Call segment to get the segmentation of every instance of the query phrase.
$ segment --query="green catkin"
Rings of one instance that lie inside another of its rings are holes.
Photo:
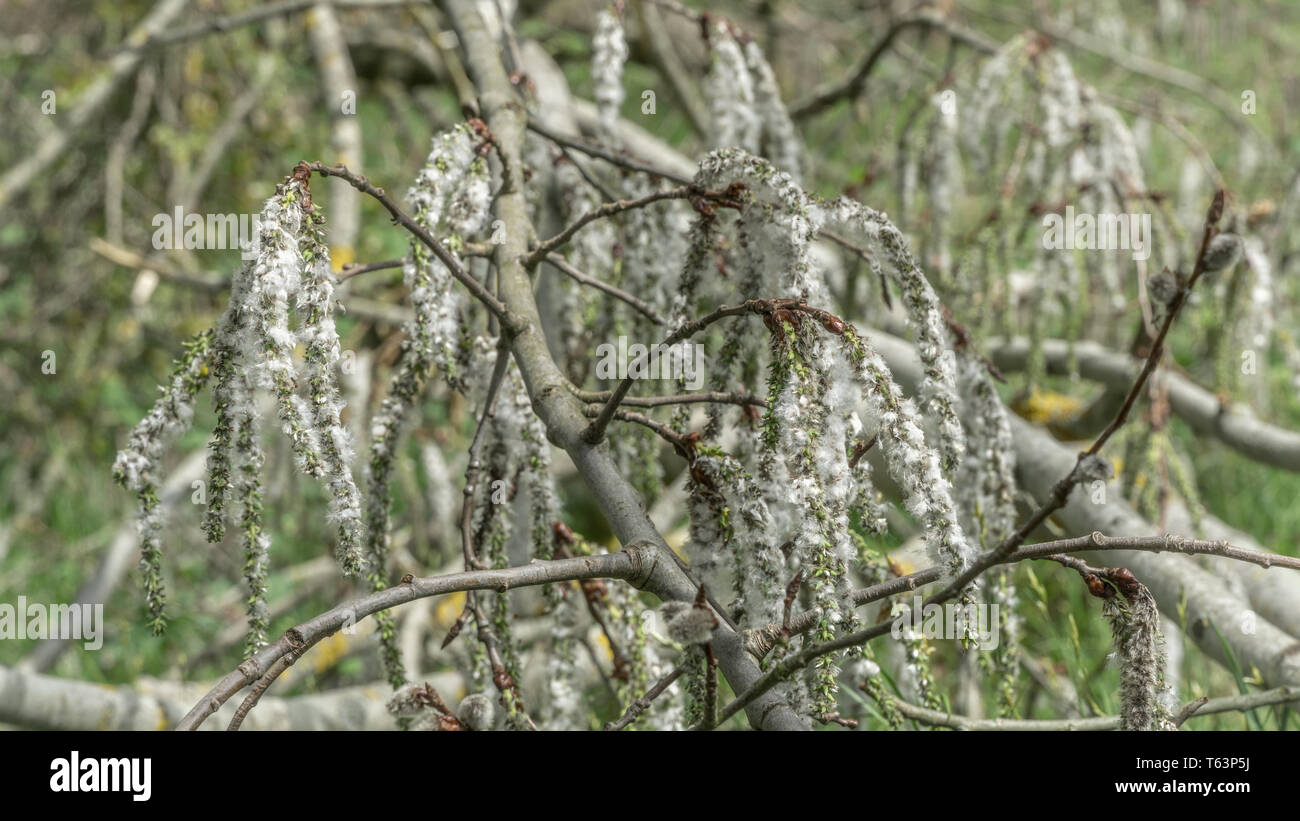
[[[943,700],[935,688],[930,658],[934,648],[926,640],[923,635],[919,635],[909,626],[905,626],[899,640],[904,656],[905,681],[915,688],[924,705],[937,710],[945,709]],[[897,601],[891,610],[891,618],[903,618],[905,625],[910,625],[910,605]]]
[[[236,447],[240,457],[237,491],[241,514],[240,522],[241,544],[244,555],[243,575],[248,589],[246,605],[249,630],[245,647],[245,658],[249,658],[266,645],[268,625],[267,588],[270,536],[264,530],[262,516],[262,471],[264,459],[258,439],[258,430],[255,418],[246,414],[240,419]]]
[[[860,684],[861,689],[875,702],[882,716],[890,728],[895,730],[902,729],[904,719],[893,697],[885,689],[883,679],[878,668],[873,661],[871,665],[875,673],[868,674]]]
[[[118,453],[113,469],[115,480],[123,487],[134,492],[138,503],[137,526],[141,543],[140,568],[144,577],[144,588],[151,632],[159,636],[166,630],[165,587],[162,577],[162,558],[161,535],[163,523],[156,476],[161,455],[167,443],[188,429],[192,421],[194,399],[210,377],[213,331],[209,328],[185,343],[182,357],[177,361],[168,384],[151,410],[131,433],[127,447]]]
[[[298,232],[302,221],[308,218],[301,209],[301,184],[294,181],[284,185],[279,195],[264,210],[259,255],[254,270],[255,279],[252,288],[254,326],[261,352],[259,366],[271,383],[284,433],[289,439],[294,454],[304,472],[315,478],[322,478],[325,469],[301,399],[296,393],[293,354],[294,341],[289,330],[289,295],[297,290],[301,273],[301,255],[298,249]]]
[[[515,492],[519,487],[521,466],[514,462],[503,440],[497,439],[488,450],[485,479],[476,507],[481,513],[474,540],[479,553],[490,569],[502,569],[510,565],[506,549],[510,533],[510,517],[515,501]],[[519,682],[521,670],[517,648],[514,640],[509,595],[502,592],[479,593],[488,600],[487,614],[497,641],[502,662],[511,680]],[[512,688],[504,694],[507,722],[512,729],[526,729],[525,712],[516,690]],[[498,417],[494,417],[491,423],[495,437],[500,435]],[[496,488],[511,488],[503,499],[496,498]],[[510,396],[502,396],[497,402],[510,402]]]
[[[1019,628],[1019,617],[1016,612],[1017,599],[1014,584],[1014,571],[1010,568],[996,568],[990,572],[990,595],[999,606],[999,620],[1000,640],[997,648],[990,653],[980,655],[981,666],[986,668],[996,694],[997,712],[998,717],[1015,717],[1020,667]]]
[[[706,679],[707,661],[703,649],[699,646],[689,646],[684,649],[682,664],[684,671],[678,682],[682,689],[686,705],[685,718],[686,726],[695,726],[704,720],[707,695]]]
[[[810,508],[804,511],[805,523],[811,518],[817,522],[817,534],[809,540],[806,533],[795,539],[801,565],[805,568],[804,583],[810,590],[819,614],[807,640],[819,644],[833,640],[845,615],[842,611],[841,584],[847,572],[834,553],[831,535],[830,513],[823,492],[810,495]],[[802,441],[795,454],[786,454],[792,478],[810,480],[817,475],[817,447],[820,431],[825,423],[826,379],[812,376],[798,350],[808,343],[787,323],[782,323],[790,350],[800,360],[797,368],[800,378],[794,385],[795,402],[810,409],[800,414],[798,424]],[[812,709],[815,716],[825,716],[835,711],[839,668],[835,654],[824,654],[815,660],[808,673],[808,685],[813,697]]]
[[[616,687],[616,694],[621,705],[625,710],[634,699],[643,695],[653,682],[650,672],[645,627],[642,617],[643,610],[633,589],[622,585],[610,587],[605,595],[614,633],[624,660],[623,677]]]
[[[230,451],[239,430],[234,415],[236,411],[230,393],[230,387],[235,377],[234,360],[237,354],[230,345],[220,345],[214,348],[212,369],[214,376],[213,402],[216,420],[209,445],[207,493],[207,507],[205,511],[202,527],[208,542],[216,543],[224,539],[224,515],[226,499],[231,486]]]

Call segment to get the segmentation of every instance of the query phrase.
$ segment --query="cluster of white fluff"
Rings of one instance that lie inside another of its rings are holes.
[[[680,681],[675,683],[642,714],[638,721],[639,725],[651,730],[662,731],[681,731],[688,726],[685,707],[684,688]],[[657,681],[676,667],[679,656],[675,648],[670,646],[666,637],[653,633],[645,643],[644,652],[647,679],[652,682]],[[640,614],[644,622],[650,620],[655,611],[643,610]],[[642,626],[641,632],[643,636],[651,631]],[[633,695],[640,696],[644,691]]]
[[[387,586],[385,570],[389,532],[390,485],[394,461],[411,414],[435,366],[452,387],[460,385],[457,349],[459,338],[461,298],[450,270],[418,241],[413,241],[403,272],[416,316],[406,324],[403,354],[385,397],[370,423],[371,442],[367,473],[366,550],[371,567],[372,586]],[[442,241],[454,258],[465,238],[481,229],[489,213],[490,198],[487,166],[476,154],[473,130],[464,123],[434,137],[432,150],[408,197],[416,223]]]
[[[392,473],[397,454],[415,407],[435,366],[453,389],[461,384],[459,348],[461,297],[449,268],[416,239],[402,269],[416,316],[406,323],[403,353],[382,403],[371,419],[367,482],[365,551],[370,587],[380,590],[389,584],[387,573]],[[469,124],[461,124],[433,138],[433,147],[407,198],[417,224],[439,239],[448,253],[456,259],[465,239],[481,230],[490,211],[490,181],[486,163],[478,155],[475,135]],[[404,679],[391,614],[377,614],[385,668],[391,683],[397,687]]]
[[[958,136],[958,112],[952,90],[946,90],[933,96],[931,102],[937,111],[931,122],[928,150],[926,179],[931,222],[928,239],[931,250],[928,255],[931,268],[945,274],[951,272],[952,262],[950,245],[951,215],[954,203],[959,201],[962,193],[962,171],[957,142]]]
[[[769,396],[771,417],[777,433],[777,452],[783,455],[789,481],[784,487],[789,505],[802,516],[793,539],[792,557],[797,561],[818,616],[811,638],[819,643],[832,640],[838,632],[852,630],[854,606],[850,594],[848,569],[856,557],[849,535],[848,507],[856,493],[847,454],[851,446],[847,417],[860,397],[835,349],[823,334],[806,326],[796,330],[789,326],[779,329],[786,339],[774,344],[774,359],[787,355],[792,360],[784,375],[786,382],[777,396]],[[834,711],[835,681],[839,672],[835,655],[819,656],[810,673],[814,713],[824,715]]]
[[[1094,164],[1103,179],[1118,181],[1124,190],[1141,193],[1146,191],[1145,178],[1134,136],[1122,117],[1114,108],[1097,100],[1095,94],[1089,93],[1085,98],[1089,118],[1097,132],[1097,142],[1093,158]]]
[[[248,633],[244,653],[250,655],[265,644],[267,627],[266,578],[271,540],[262,523],[262,475],[264,457],[260,442],[261,427],[251,370],[240,366],[246,341],[251,335],[252,312],[243,308],[252,285],[253,265],[247,264],[237,272],[232,283],[230,304],[217,326],[213,369],[215,376],[213,399],[216,421],[209,445],[208,466],[208,505],[205,512],[204,529],[210,543],[224,539],[227,495],[233,490],[244,558],[244,577],[249,593],[247,604]]]
[[[668,201],[651,208],[634,209],[622,215],[620,239],[622,251],[619,286],[642,299],[661,316],[668,312],[687,251],[687,238],[691,228],[690,207],[681,201]],[[652,193],[659,187],[642,175],[626,175],[621,180],[622,196],[627,199],[636,199]],[[640,312],[628,312],[639,330],[650,332],[649,321]]]
[[[752,322],[723,325],[721,350],[711,363],[711,385],[720,391],[754,383],[765,359],[769,369],[766,416],[760,433],[740,425],[730,456],[715,446],[697,445],[692,467],[690,551],[693,565],[709,580],[729,569],[738,598],[733,604],[746,627],[780,623],[786,586],[799,571],[817,619],[806,642],[821,643],[852,629],[854,614],[847,571],[860,560],[848,520],[855,509],[864,525],[879,532],[887,525],[866,457],[850,465],[850,454],[876,434],[890,473],[903,489],[908,508],[923,525],[934,560],[951,578],[969,566],[975,551],[964,533],[949,477],[965,456],[965,435],[958,414],[956,360],[935,292],[911,256],[901,232],[884,216],[848,199],[825,202],[809,197],[790,177],[762,159],[737,149],[720,149],[703,159],[695,183],[715,190],[743,182],[739,213],[718,210],[697,220],[668,324],[677,329],[707,307],[755,298],[802,298],[813,308],[830,307],[830,292],[811,247],[822,225],[837,224],[866,239],[873,263],[902,287],[904,308],[916,328],[926,373],[921,396],[934,415],[937,448],[922,429],[923,415],[903,396],[883,360],[838,317],[799,310],[769,318],[770,351]],[[833,711],[839,659],[827,654],[784,694],[801,710],[824,716]],[[726,278],[712,275],[716,246],[734,229]],[[721,435],[721,414],[711,411],[704,436],[711,440]],[[788,652],[779,645],[772,658]],[[758,466],[752,477],[745,464]]]
[[[474,501],[473,537],[478,559],[491,568],[503,568],[513,563],[508,549],[518,529],[526,525],[532,557],[551,558],[553,527],[558,520],[559,505],[551,469],[551,457],[543,423],[533,411],[531,401],[516,363],[511,359],[508,363],[482,439],[481,463]],[[466,355],[471,365],[466,370],[462,388],[472,407],[484,407],[497,356],[511,356],[483,335],[474,339]],[[521,667],[512,628],[509,594],[492,592],[477,594],[487,600],[487,611],[507,672],[518,681]],[[522,717],[512,699],[507,711],[507,720],[516,725]]]
[[[275,393],[281,424],[301,469],[325,483],[330,497],[330,518],[337,528],[337,552],[346,573],[362,573],[360,500],[351,470],[352,453],[351,436],[341,423],[342,402],[335,373],[340,349],[334,321],[333,274],[321,231],[322,220],[302,182],[290,178],[262,210],[257,258],[235,275],[229,307],[217,326],[214,401],[218,413],[209,453],[209,486],[216,489],[204,523],[210,540],[219,540],[224,532],[223,515],[226,489],[235,488],[249,597],[249,653],[264,644],[267,625],[265,595],[270,539],[262,524],[260,418],[255,389],[266,389]],[[306,350],[301,379],[293,354],[300,344]],[[290,307],[301,318],[297,330],[290,328]],[[299,384],[307,386],[308,399],[299,392]]]
[[[341,402],[335,372],[339,345],[333,319],[333,276],[319,227],[324,219],[318,214],[302,179],[287,179],[265,205],[260,218],[256,259],[243,266],[233,279],[229,306],[215,327],[192,345],[162,399],[137,427],[114,467],[120,482],[136,492],[141,502],[142,563],[153,628],[161,632],[164,624],[155,470],[165,444],[191,424],[194,397],[210,374],[216,377],[213,398],[217,419],[209,446],[209,506],[202,526],[210,542],[223,539],[229,496],[234,490],[244,553],[244,575],[249,587],[249,652],[266,642],[266,577],[270,539],[262,524],[261,493],[262,452],[256,391],[263,388],[275,394],[281,425],[301,469],[324,482],[330,492],[331,518],[338,526],[339,559],[347,573],[361,572],[359,496],[352,478],[350,436],[340,423]],[[301,344],[306,352],[303,374],[310,398],[302,396],[294,352]],[[290,314],[300,316],[296,331]]]
[[[990,656],[981,654],[981,665],[986,663],[998,692],[997,715],[1002,716],[1015,715],[1018,695],[1017,686],[1020,669],[1020,640],[1023,620],[1018,611],[1019,601],[1014,578],[1015,571],[1013,567],[999,567],[991,569],[987,575],[987,594],[992,604],[998,606],[999,628],[999,643]]]
[[[712,145],[722,147],[736,147],[758,153],[762,122],[755,108],[754,83],[741,46],[723,24],[714,24],[710,32],[711,65],[704,84],[710,107],[710,128],[709,139]]]
[[[612,312],[599,310],[594,299],[590,301],[582,285],[555,270],[553,284],[558,301],[559,339],[571,378],[577,383],[583,382],[594,358],[588,349],[591,339],[608,339]],[[566,258],[575,268],[604,281],[611,281],[614,268],[613,250],[617,243],[616,224],[610,220],[602,219],[586,225],[568,242]],[[574,162],[563,161],[556,164],[554,175],[561,219],[567,224],[602,205],[602,197],[584,178]]]
[[[1043,123],[1044,140],[1053,149],[1061,149],[1072,139],[1081,122],[1083,107],[1079,84],[1068,58],[1060,50],[1052,50],[1045,56],[1046,66],[1043,79],[1040,100],[1044,116]]]
[[[763,128],[762,140],[764,153],[775,165],[788,173],[796,181],[802,180],[803,158],[803,145],[784,104],[775,75],[762,50],[756,42],[752,41],[745,44],[745,54],[747,65],[753,77],[754,104]]]
[[[1026,35],[1022,34],[1006,42],[993,57],[983,63],[973,88],[963,97],[965,126],[962,132],[964,146],[974,165],[981,172],[985,171],[1003,142],[1001,138],[1012,118],[996,116],[999,112],[1008,108],[1015,110],[1017,98],[1024,92],[1020,73],[1027,59],[1026,48],[1031,39]],[[988,132],[991,125],[994,132],[991,136]]]
[[[305,262],[299,246],[308,217],[303,208],[305,193],[299,180],[289,180],[278,194],[268,200],[261,214],[258,250],[245,303],[252,316],[253,337],[244,339],[243,360],[252,365],[259,387],[271,390],[276,397],[282,430],[289,440],[297,463],[309,475],[320,479],[324,474],[317,431],[308,423],[313,414],[307,402],[297,391],[294,352],[299,340],[290,326],[290,300],[299,293]]]
[[[912,400],[903,397],[885,362],[869,344],[850,330],[842,336],[842,345],[863,393],[871,417],[879,426],[879,439],[891,475],[900,485],[909,511],[925,525],[926,541],[935,562],[954,576],[965,570],[974,558],[974,551],[960,525],[952,497],[951,486],[941,467],[938,453],[926,444]]]
[[[1159,625],[1160,616],[1154,598],[1145,586],[1138,584],[1133,598],[1117,595],[1103,603],[1103,613],[1111,625],[1115,649],[1115,658],[1120,668],[1120,713],[1121,729],[1126,731],[1169,730],[1175,729],[1165,705],[1164,692],[1166,688],[1165,671],[1166,662]]]
[[[934,686],[930,657],[933,649],[922,635],[912,627],[911,603],[896,601],[891,606],[890,619],[901,619],[902,627],[898,644],[891,645],[892,651],[901,657],[898,681],[899,690],[906,699],[923,704],[934,709],[943,709],[944,705]]]
[[[603,9],[598,13],[592,45],[592,60],[593,98],[597,107],[602,139],[612,138],[616,131],[615,127],[625,95],[623,84],[623,70],[628,57],[628,48],[621,20],[617,14],[608,9]]]
[[[333,275],[321,228],[323,220],[311,204],[304,183],[292,178],[267,203],[262,215],[258,257],[252,266],[246,294],[235,294],[251,312],[252,336],[243,334],[243,318],[232,316],[220,326],[223,348],[232,349],[241,344],[243,362],[253,362],[260,386],[275,392],[283,429],[304,472],[323,481],[330,492],[331,518],[338,527],[338,554],[345,571],[352,575],[365,569],[360,547],[360,501],[351,471],[352,449],[350,433],[341,425],[342,402],[335,371],[339,360],[339,342],[334,320]],[[293,352],[301,345],[305,352],[302,374],[309,396],[302,396]],[[231,396],[237,402],[253,400],[236,385]],[[290,302],[300,320],[298,330],[290,330]],[[246,406],[238,411],[238,416],[256,416],[256,410]]]
[[[1141,158],[1145,151],[1140,134],[1093,89],[1080,80],[1063,50],[1044,46],[1032,36],[1022,35],[1005,44],[981,69],[974,81],[963,85],[962,149],[983,186],[1001,189],[1000,213],[1021,206],[1012,197],[1044,212],[1070,205],[1076,214],[1103,215],[1151,212],[1151,236],[1142,236],[1148,250],[1160,254],[1155,260],[1137,262],[1139,275],[1147,275],[1147,268],[1180,270],[1179,239],[1164,210],[1148,198]],[[1118,325],[1108,319],[1135,304],[1128,248],[1084,253],[1048,248],[1037,226],[1026,232],[1034,258],[1030,274],[1007,276],[1017,250],[1004,229],[990,223],[977,231],[975,246],[961,263],[962,280],[946,291],[950,304],[968,316],[979,316],[975,334],[1024,334],[1031,340],[1031,353],[1025,374],[1031,391],[1045,377],[1041,342],[1050,327],[1071,343],[1100,330],[1110,335],[1098,341],[1111,346],[1127,344]],[[1198,231],[1204,216],[1204,202],[1190,209],[1185,226]],[[1200,168],[1189,164],[1183,187],[1187,192],[1199,185]],[[1018,128],[1024,122],[1041,124],[1040,128]],[[1104,323],[1093,321],[1098,312],[1108,318]],[[1073,347],[1067,367],[1074,372]],[[1016,143],[1005,139],[1014,127]]]
[[[692,465],[693,475],[699,478],[692,482],[689,513],[690,533],[686,548],[694,569],[711,590],[721,591],[733,586],[737,598],[732,607],[740,613],[742,626],[757,628],[780,620],[784,560],[768,532],[769,521],[768,508],[759,483],[741,467],[740,463],[719,448],[702,445]]]
[[[917,330],[916,346],[925,369],[925,378],[920,387],[919,394],[927,419],[933,419],[945,470],[952,470],[960,463],[965,449],[964,437],[958,413],[959,401],[956,389],[955,359],[938,298],[931,284],[913,258],[903,233],[884,214],[842,197],[826,205],[827,221],[850,228],[866,239],[872,252],[881,258],[882,268],[900,289],[909,321]]]
[[[351,471],[353,452],[350,432],[342,425],[340,416],[344,406],[335,374],[340,354],[339,338],[333,315],[335,279],[321,227],[313,222],[306,227],[301,247],[305,270],[297,296],[297,310],[304,318],[296,338],[304,349],[304,372],[308,390],[312,429],[317,432],[326,483],[330,492],[330,520],[336,524],[338,535],[337,549],[341,563],[349,575],[363,571],[361,544],[362,513],[359,493]]]
[[[786,176],[761,159],[732,149],[712,152],[702,163],[697,183],[716,187],[737,180],[745,183],[749,196],[739,220],[742,231],[738,254],[745,268],[738,279],[743,292],[713,291],[703,296],[717,304],[745,298],[780,296],[805,297],[812,306],[828,304],[827,290],[819,270],[811,262],[808,249],[821,224],[832,222],[854,228],[871,243],[903,290],[905,307],[918,330],[918,347],[928,372],[923,394],[938,407],[945,461],[955,467],[964,451],[964,435],[957,414],[955,359],[934,290],[909,253],[901,233],[884,215],[844,198],[827,203],[813,200]],[[831,373],[831,388],[837,402],[826,404],[844,415],[830,421],[837,438],[846,441],[848,437],[839,433],[840,425],[851,425],[852,400],[846,401],[843,374],[837,379],[832,357],[820,346],[812,349],[818,373]],[[678,326],[692,315],[691,305],[702,295],[684,289],[674,306],[672,325]],[[895,434],[897,439],[913,442],[919,451],[932,453],[919,429],[918,415],[912,409],[906,417],[916,429],[916,435]],[[888,382],[890,397],[899,395],[882,360],[875,356],[873,364]],[[941,492],[949,486],[937,461],[935,467],[941,481],[926,483]],[[704,267],[704,254],[697,249],[707,241],[696,241],[691,248],[698,266]],[[703,278],[689,267],[683,273],[683,280]],[[851,369],[852,378],[861,378],[861,369]],[[697,233],[708,235],[704,227],[697,225]],[[843,465],[843,456],[829,462]]]
[[[1016,526],[1015,448],[1006,409],[999,397],[985,363],[966,347],[957,351],[959,391],[967,400],[967,436],[968,452],[959,473],[960,500],[965,513],[968,532],[977,520],[983,523],[984,547],[991,548],[1011,534]]]
[[[765,156],[796,180],[801,178],[803,166],[803,147],[783,102],[775,76],[761,49],[755,41],[739,42],[725,22],[717,22],[710,27],[709,38],[712,57],[710,69],[704,83],[710,107],[709,141],[712,146],[720,148],[734,147]]]
[[[486,163],[477,157],[474,131],[466,124],[461,124],[434,137],[432,150],[407,197],[417,224],[441,238],[450,253],[458,254],[461,241],[481,230],[490,210],[490,181]],[[459,319],[463,298],[449,269],[417,240],[411,243],[411,255],[404,265],[403,274],[416,313],[415,320],[405,328],[414,359],[427,370],[429,362],[437,366],[447,380],[454,385],[456,374],[455,350],[459,337]]]

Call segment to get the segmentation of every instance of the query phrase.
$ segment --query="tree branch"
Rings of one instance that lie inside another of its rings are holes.
[[[792,118],[803,119],[818,113],[842,99],[852,99],[860,93],[875,66],[901,32],[912,27],[930,27],[940,29],[955,42],[960,42],[988,54],[997,53],[997,46],[978,33],[957,25],[935,12],[924,12],[897,19],[845,80],[815,90],[806,98],[791,105],[789,111]]]
[[[934,710],[891,697],[902,716],[926,725],[944,727],[957,730],[990,731],[1093,731],[1118,730],[1121,722],[1117,716],[1057,720],[977,719],[966,716]],[[1256,693],[1211,699],[1202,698],[1188,703],[1179,713],[1184,722],[1186,718],[1220,713],[1244,711],[1259,707],[1287,703],[1300,699],[1300,687],[1281,687]]]
[[[542,329],[528,271],[521,261],[528,252],[527,241],[533,234],[523,193],[512,186],[503,189],[494,203],[494,216],[506,223],[505,241],[494,248],[503,302],[523,318],[523,328],[512,338],[512,350],[537,414],[548,429],[548,438],[566,451],[625,550],[634,545],[650,546],[652,556],[642,587],[663,600],[693,601],[698,586],[652,523],[636,491],[616,467],[605,448],[592,447],[581,435],[586,426],[582,403],[568,392],[568,381],[551,358]],[[499,54],[472,0],[446,0],[444,4],[465,52],[467,70],[476,86],[483,115],[498,140],[498,152],[517,163],[528,118],[501,64]],[[713,635],[720,666],[734,689],[745,689],[759,677],[757,666],[744,650],[738,634],[724,623]],[[771,729],[801,729],[804,723],[788,706],[770,698],[757,702],[749,714],[752,726]]]
[[[421,598],[471,590],[505,590],[550,583],[595,578],[624,579],[635,585],[643,579],[647,565],[646,548],[634,545],[619,552],[578,558],[543,561],[509,568],[476,570],[412,580],[342,604],[291,629],[224,677],[182,719],[175,729],[192,731],[234,695],[263,677],[283,657],[291,653],[299,655],[333,633],[368,616]]]
[[[413,220],[390,199],[382,188],[375,187],[368,179],[351,171],[345,166],[328,166],[319,162],[311,162],[306,165],[313,171],[324,176],[342,178],[358,190],[373,197],[381,203],[396,222],[423,242],[467,289],[492,312],[508,332],[517,334],[523,320],[514,314],[481,283],[464,269],[455,258],[425,229]]]

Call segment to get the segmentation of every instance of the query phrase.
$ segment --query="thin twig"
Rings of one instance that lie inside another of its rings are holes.
[[[550,253],[545,256],[546,262],[552,265],[579,283],[593,287],[622,301],[641,313],[657,325],[664,325],[667,321],[644,301],[625,291],[586,274],[569,263],[564,257],[557,253]]]
[[[362,192],[371,196],[380,202],[395,221],[423,242],[460,282],[501,321],[503,327],[508,333],[515,334],[522,328],[523,320],[487,290],[485,286],[463,268],[455,257],[425,229],[417,223],[389,198],[383,189],[375,186],[365,177],[352,172],[345,166],[328,166],[319,162],[311,162],[306,164],[310,170],[322,175],[341,178]]]
[[[808,306],[803,300],[787,298],[783,299],[752,299],[733,307],[722,306],[701,317],[684,323],[660,344],[667,347],[687,339],[699,331],[724,318],[749,314],[770,315],[778,311],[796,311],[810,315],[827,325],[833,321],[843,325],[842,321],[828,312]],[[633,386],[635,378],[628,375],[611,394],[605,406],[583,433],[583,440],[590,444],[597,444],[603,440],[606,427],[613,418],[617,409]]]
[[[684,667],[678,666],[664,676],[657,682],[642,696],[634,700],[620,718],[605,725],[604,730],[609,731],[621,730],[629,725],[652,705],[653,701],[671,686],[684,673]]]
[[[342,282],[356,276],[375,271],[403,267],[405,259],[392,259],[368,264],[351,263],[344,265],[337,279]]]
[[[281,2],[256,6],[244,12],[224,17],[207,20],[185,27],[159,33],[136,42],[130,39],[114,53],[140,52],[167,45],[171,45],[213,34],[223,33],[271,18],[302,12],[322,3],[338,8],[380,8],[398,6],[427,4],[430,0],[285,0]]]
[[[661,178],[679,185],[687,185],[691,183],[690,179],[592,142],[577,137],[561,135],[530,118],[527,124],[528,129],[563,147],[571,148],[589,156],[595,157],[627,170]]]
[[[768,404],[763,398],[744,392],[703,392],[697,393],[643,397],[627,397],[622,401],[623,406],[640,407],[657,407],[669,405],[711,403],[764,407]],[[581,401],[591,403],[607,403],[613,394],[613,391],[586,391],[571,387],[571,392]]]
[[[897,36],[906,28],[920,26],[938,28],[956,42],[961,42],[986,53],[996,53],[998,47],[977,33],[959,26],[933,12],[925,12],[897,19],[854,69],[848,77],[841,81],[813,91],[809,97],[793,104],[788,108],[792,118],[801,119],[818,113],[841,99],[851,99],[860,93],[873,69]]]
[[[1080,453],[1074,467],[1052,489],[1046,502],[1010,536],[994,548],[978,558],[950,584],[936,595],[934,602],[943,602],[955,595],[974,579],[1017,548],[1052,514],[1065,505],[1071,492],[1081,479],[1085,460],[1098,454],[1114,433],[1126,422],[1134,404],[1163,355],[1165,338],[1204,270],[1205,256],[1222,213],[1224,193],[1221,188],[1215,195],[1205,221],[1202,240],[1191,277],[1181,283],[1169,306],[1163,323],[1143,366],[1115,417],[1088,449]]]
[[[237,731],[250,711],[258,702],[271,685],[293,662],[293,654],[287,654],[280,657],[262,677],[237,709],[227,728],[228,731]]]
[[[930,709],[893,697],[893,702],[905,717],[923,724],[961,730],[988,731],[1099,731],[1119,729],[1120,719],[1116,716],[1055,720],[999,719],[979,719]],[[1256,693],[1211,699],[1203,697],[1187,703],[1179,712],[1174,726],[1179,726],[1190,717],[1248,710],[1258,707],[1286,703],[1300,699],[1300,687],[1284,686]]]
[[[554,236],[538,243],[531,251],[520,260],[525,267],[531,268],[547,257],[557,248],[563,245],[582,228],[594,221],[627,211],[645,207],[660,201],[687,199],[700,199],[720,204],[726,207],[739,207],[737,183],[724,190],[710,190],[694,184],[687,184],[668,189],[659,190],[635,199],[607,202],[582,215]]]

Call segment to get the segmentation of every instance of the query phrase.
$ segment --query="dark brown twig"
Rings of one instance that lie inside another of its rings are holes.
[[[615,731],[623,729],[632,723],[646,710],[651,706],[653,701],[671,686],[684,673],[684,667],[678,666],[665,675],[657,682],[642,696],[634,700],[620,718],[605,725],[604,730],[609,731]]]
[[[280,657],[259,680],[237,709],[227,727],[227,731],[237,731],[250,711],[258,702],[271,685],[294,661],[294,657],[291,653]]]
[[[1115,432],[1125,423],[1137,399],[1163,354],[1165,338],[1204,270],[1205,256],[1223,211],[1224,193],[1220,188],[1215,195],[1205,221],[1202,239],[1192,276],[1182,281],[1168,308],[1164,321],[1143,366],[1115,417],[1088,449],[1080,453],[1072,471],[1055,484],[1047,500],[1010,536],[993,549],[981,556],[933,599],[937,604],[955,595],[974,579],[1017,548],[1052,514],[1064,506],[1071,492],[1083,477],[1085,461],[1097,455]]]
[[[516,333],[523,327],[523,320],[511,311],[480,282],[463,268],[455,257],[425,229],[419,225],[391,200],[382,188],[375,187],[366,177],[353,173],[345,166],[328,166],[319,162],[305,163],[309,169],[324,176],[337,177],[346,181],[358,190],[378,200],[390,214],[393,220],[415,236],[431,250],[434,254],[471,293],[477,299],[484,304],[501,323],[503,328],[510,334]]]
[[[627,211],[645,207],[656,202],[685,199],[733,208],[741,207],[738,198],[743,187],[741,183],[734,183],[725,190],[710,190],[694,184],[689,184],[653,192],[637,199],[607,202],[583,214],[555,235],[537,244],[520,261],[525,267],[532,268],[565,243],[582,228],[595,221]]]

